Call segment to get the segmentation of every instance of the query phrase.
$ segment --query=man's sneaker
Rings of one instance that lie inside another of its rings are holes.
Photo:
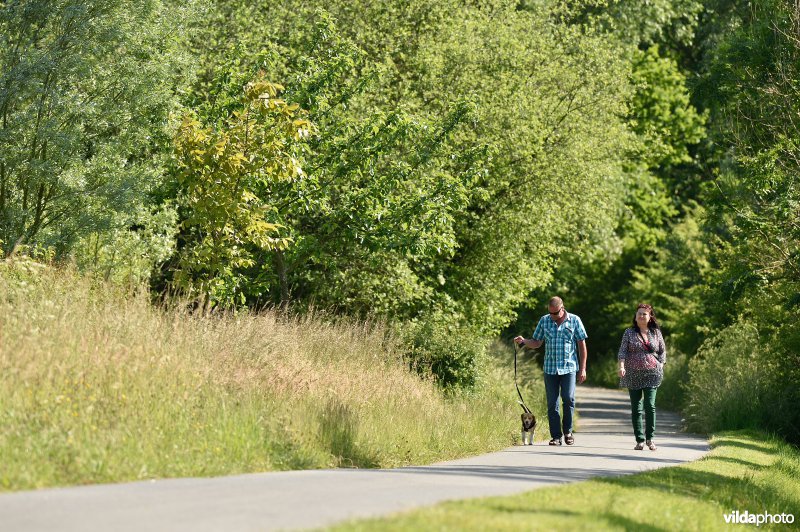
[[[568,445],[573,445],[574,443],[574,438],[572,433],[568,433],[565,437],[565,443]]]
[[[562,442],[560,438],[554,438],[549,441],[549,445],[554,446],[561,446],[562,444]]]

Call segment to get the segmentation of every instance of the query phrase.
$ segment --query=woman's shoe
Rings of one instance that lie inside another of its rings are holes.
[[[650,441],[652,440],[647,440],[646,442],[646,446],[650,449],[648,450],[654,451],[658,448],[657,447],[654,442]]]
[[[565,443],[568,445],[573,445],[574,443],[574,438],[572,434],[573,433],[568,433],[565,437]]]
[[[549,445],[554,446],[558,446],[562,445],[562,442],[560,438],[554,438],[549,441]]]
[[[642,442],[637,442],[636,447],[635,445],[634,450],[643,450],[644,448],[644,443]]]

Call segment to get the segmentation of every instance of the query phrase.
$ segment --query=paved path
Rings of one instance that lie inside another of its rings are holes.
[[[706,439],[680,433],[678,429],[679,419],[674,414],[658,412],[657,451],[633,451],[627,393],[579,386],[577,399],[581,418],[574,446],[549,447],[543,442],[524,447],[520,446],[485,455],[425,466],[385,470],[318,470],[268,473],[216,478],[191,478],[43,490],[0,495],[0,529],[12,531],[153,531],[257,531],[319,527],[350,518],[374,516],[455,499],[509,494],[602,476],[623,475],[698,459],[708,451]]]

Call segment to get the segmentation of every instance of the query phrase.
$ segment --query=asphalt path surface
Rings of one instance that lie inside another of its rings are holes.
[[[537,433],[536,445],[512,447],[498,452],[430,465],[384,470],[335,469],[266,473],[214,478],[187,478],[29,491],[0,495],[0,529],[11,531],[219,531],[251,531],[286,530],[322,527],[348,519],[379,516],[449,500],[510,494],[603,476],[617,476],[675,465],[700,458],[710,449],[705,438],[680,432],[680,418],[668,412],[657,411],[656,451],[634,451],[627,392],[578,386],[576,403],[581,416],[573,446],[547,446],[548,435]]]

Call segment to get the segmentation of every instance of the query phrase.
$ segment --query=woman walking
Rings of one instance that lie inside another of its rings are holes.
[[[631,327],[624,332],[618,355],[620,386],[629,388],[633,429],[636,440],[635,450],[642,450],[646,446],[653,452],[657,447],[653,441],[656,418],[655,408],[656,392],[663,379],[663,368],[666,361],[666,347],[653,308],[647,304],[639,304]],[[642,430],[642,416],[644,412],[645,426]]]

